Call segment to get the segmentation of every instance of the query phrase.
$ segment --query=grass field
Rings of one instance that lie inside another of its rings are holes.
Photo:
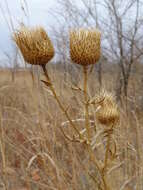
[[[6,69],[0,71],[0,152],[0,190],[6,189],[9,190],[83,190],[94,190],[98,189],[95,180],[100,183],[100,177],[94,164],[90,158],[84,143],[72,142],[66,136],[73,137],[74,133],[62,112],[61,112],[50,91],[41,81],[44,77],[41,70],[34,71],[34,79],[30,71],[25,69],[15,72],[15,82],[12,81],[12,74],[10,70]],[[119,103],[120,115],[120,121],[114,130],[113,136],[116,146],[112,145],[116,152],[115,158],[108,167],[108,171],[107,180],[111,190],[143,190],[143,130],[142,126],[143,122],[142,112],[143,108],[143,99],[142,95],[143,91],[142,84],[143,75],[141,70],[142,66],[137,66],[132,74],[129,86],[128,109],[128,114],[125,110],[125,102]],[[65,71],[58,66],[52,66],[48,63],[48,69],[56,90],[65,108],[68,109],[68,113],[75,122],[80,131],[84,128],[83,94],[80,92],[71,88],[75,83],[78,87],[82,87],[82,73],[80,70],[72,72]],[[103,67],[103,86],[110,91],[115,91],[117,82],[117,69],[113,64]],[[96,141],[94,149],[94,156],[102,163],[105,152],[106,136],[102,134]],[[99,86],[97,78],[97,72],[93,71],[89,76],[89,95],[93,97],[99,92]],[[90,112],[90,120],[93,127],[93,133],[102,130],[104,126],[98,125],[95,119],[95,109],[91,105]],[[95,132],[95,123],[97,127]]]

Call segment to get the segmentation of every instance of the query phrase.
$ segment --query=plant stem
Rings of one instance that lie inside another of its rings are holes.
[[[45,75],[47,79],[47,81],[49,84],[49,86],[48,86],[50,89],[52,93],[60,108],[65,115],[73,129],[75,130],[81,139],[82,139],[82,135],[80,133],[71,119],[67,111],[62,104],[59,98],[58,97],[58,96],[53,86],[50,78],[46,69],[46,65],[42,64],[44,65],[41,65]]]
[[[95,156],[95,155],[90,145],[87,145],[87,149],[90,157],[90,159],[95,165],[101,177],[103,184],[104,190],[110,190],[107,184],[106,179],[103,172],[102,168]]]
[[[87,86],[88,74],[88,70],[87,66],[85,66],[83,67],[84,81],[84,93],[85,109],[85,126],[87,133],[87,138],[90,143],[90,141],[91,137],[90,132],[89,114],[89,108],[88,99]],[[90,144],[87,144],[87,148],[90,156],[90,158],[93,162],[98,170],[101,176],[104,188],[104,190],[109,190],[108,186],[107,185],[105,177],[102,171],[102,169],[95,157],[93,150],[91,148]]]
[[[103,172],[105,175],[107,167],[108,163],[108,158],[109,150],[110,146],[111,134],[108,134],[107,140],[107,144],[106,149],[104,163]]]
[[[62,104],[56,93],[56,92],[53,86],[50,78],[46,69],[46,67],[45,65],[41,65],[44,72],[45,76],[47,79],[47,85],[50,89],[60,108],[65,115],[69,122],[73,128],[78,134],[81,139],[83,139],[83,137],[78,130],[71,119],[68,113]],[[89,143],[90,141],[90,134],[89,127],[90,129],[89,120],[89,112],[88,103],[87,86],[87,69],[88,68],[84,67],[84,92],[85,108],[85,125],[87,132],[87,136]],[[89,152],[90,158],[96,166],[101,176],[104,188],[104,190],[109,190],[106,182],[105,177],[103,174],[102,169],[100,165],[96,159],[94,153],[91,148],[90,144],[86,144],[88,152]]]
[[[108,133],[107,136],[107,142],[105,156],[104,161],[104,165],[102,171],[102,175],[103,181],[105,184],[106,188],[105,189],[109,190],[109,187],[107,186],[106,179],[106,174],[108,163],[109,152],[111,139],[112,132],[113,126],[112,126],[107,133]]]
[[[87,85],[88,71],[87,73],[88,69],[87,66],[83,66],[84,81],[84,94],[85,108],[85,126],[87,133],[87,138],[90,143],[90,130],[89,115],[89,111],[88,96],[87,89]]]

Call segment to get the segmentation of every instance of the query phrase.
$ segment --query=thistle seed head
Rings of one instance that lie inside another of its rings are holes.
[[[42,27],[38,27],[30,29],[30,28],[23,26],[22,25],[21,29],[14,33],[13,38],[15,42],[19,48],[23,56],[25,61],[31,64],[36,65],[46,64],[47,63],[53,58],[54,54],[54,49],[51,41],[46,32]]]
[[[70,33],[70,52],[71,60],[75,63],[82,65],[87,65],[94,64],[99,60],[100,56],[100,50],[101,32],[96,29],[82,29],[78,30],[72,30]]]
[[[114,94],[109,93],[105,91],[103,91],[99,94],[100,95],[96,97],[96,101],[98,108],[96,113],[96,117],[99,123],[100,123],[107,126],[111,126],[116,125],[119,120],[119,114],[118,107],[116,103],[115,98],[113,95]]]

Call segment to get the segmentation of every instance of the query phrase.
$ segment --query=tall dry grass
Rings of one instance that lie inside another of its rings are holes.
[[[35,83],[33,87],[33,81],[29,71],[19,71],[16,75],[16,83],[10,83],[10,73],[8,74],[9,78],[4,75],[1,83],[0,94],[1,116],[1,128],[3,131],[1,141],[4,146],[0,148],[3,152],[0,157],[1,160],[0,165],[1,168],[0,173],[1,177],[0,184],[1,189],[59,189],[87,189],[97,189],[95,185],[95,176],[100,182],[100,178],[97,174],[95,166],[90,160],[85,148],[84,144],[77,143],[69,141],[64,135],[61,127],[69,138],[72,138],[72,130],[69,126],[68,122],[55,102],[51,93],[44,85],[40,83],[35,74]],[[111,164],[111,168],[108,172],[108,181],[112,189],[142,189],[142,143],[142,113],[138,98],[140,94],[141,84],[137,73],[130,82],[129,113],[128,118],[123,108],[120,108],[121,112],[121,122],[115,130],[114,137],[117,147],[117,160]],[[54,85],[64,105],[68,105],[68,112],[77,125],[80,130],[84,129],[84,124],[83,105],[81,102],[82,94],[76,90],[70,89],[73,84],[61,82],[65,77],[62,71],[57,70],[56,67],[50,64],[47,68],[51,77],[51,81],[55,81]],[[104,137],[100,135],[103,127],[99,126],[98,137],[94,146],[95,155],[99,160],[103,160],[103,155],[100,151],[104,151],[105,142]],[[89,94],[95,94],[98,90],[98,84],[92,84],[96,77],[94,71],[89,77]],[[106,72],[104,76],[104,80],[107,84],[109,90],[114,88],[112,78],[110,73]],[[91,126],[94,126],[95,114],[91,108],[90,118]],[[82,87],[82,74],[78,78],[78,85]],[[44,78],[42,71],[40,71],[40,80]],[[128,157],[125,156],[126,148],[128,148]],[[126,128],[128,125],[128,137],[126,134]],[[69,82],[71,77],[69,72],[68,77]],[[137,87],[134,92],[133,86]],[[2,70],[2,73],[7,72]]]

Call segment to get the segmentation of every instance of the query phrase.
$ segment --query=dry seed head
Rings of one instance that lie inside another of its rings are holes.
[[[94,64],[99,60],[100,56],[100,50],[101,32],[96,29],[81,29],[79,30],[72,30],[70,33],[70,55],[73,62],[82,65],[87,65]]]
[[[100,123],[107,126],[111,126],[117,124],[117,123],[119,120],[119,113],[117,105],[115,101],[115,99],[113,95],[114,94],[109,93],[105,91],[103,91],[99,94],[100,95],[96,97],[96,101],[98,108],[96,113],[96,117],[99,123]]]
[[[41,27],[33,28],[31,29],[27,27],[23,26],[21,29],[14,33],[13,38],[20,50],[23,56],[25,61],[31,64],[36,65],[46,64],[47,63],[53,58],[54,54],[54,49],[52,43],[45,30]]]

